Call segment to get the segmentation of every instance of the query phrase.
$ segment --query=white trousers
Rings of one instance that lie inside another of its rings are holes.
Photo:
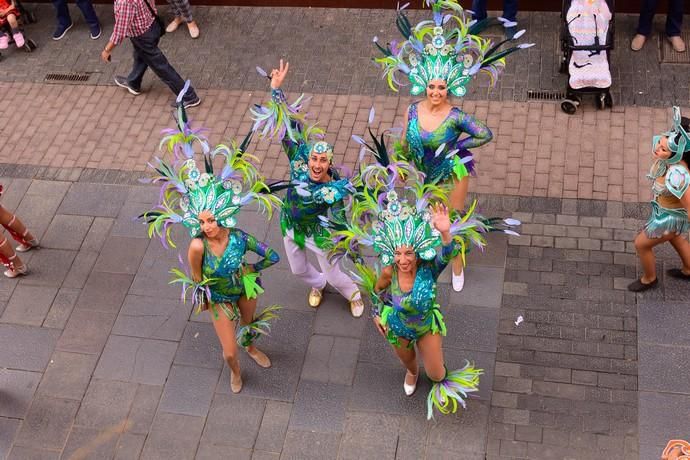
[[[318,247],[311,237],[306,238],[305,245],[305,249],[300,249],[294,240],[294,234],[291,228],[283,238],[284,245],[287,257],[292,273],[312,288],[323,289],[327,283],[331,284],[337,291],[349,301],[353,300],[353,295],[358,292],[358,288],[349,276],[342,271],[338,262],[332,264],[329,262],[327,253]],[[308,260],[306,250],[307,248],[316,255],[321,271],[320,273]]]

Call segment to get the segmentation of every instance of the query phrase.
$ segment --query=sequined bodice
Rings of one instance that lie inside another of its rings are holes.
[[[246,242],[237,231],[230,230],[228,237],[228,244],[225,250],[221,256],[216,256],[210,249],[207,241],[204,237],[204,246],[203,269],[204,276],[208,278],[215,278],[223,280],[232,280],[239,283],[239,269],[246,253]]]
[[[400,288],[397,271],[395,269],[391,283],[392,306],[398,312],[403,314],[409,318],[417,316],[423,317],[435,304],[436,294],[436,281],[433,273],[428,263],[421,263],[417,270],[413,286],[410,291],[405,292]]]

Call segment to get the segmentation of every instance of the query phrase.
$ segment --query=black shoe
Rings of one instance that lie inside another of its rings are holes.
[[[673,268],[666,271],[667,275],[671,276],[670,277],[682,280],[690,281],[690,274],[685,274],[681,269],[677,268]]]
[[[102,31],[100,24],[94,27],[90,27],[90,38],[93,40],[100,38]]]
[[[116,85],[126,89],[132,94],[136,96],[137,95],[141,94],[141,90],[135,88],[131,86],[125,77],[119,76],[115,76],[114,79]]]
[[[644,283],[639,279],[628,285],[628,290],[632,292],[636,292],[637,293],[646,291],[655,288],[658,284],[658,278],[653,281],[649,283]]]
[[[196,107],[197,106],[201,103],[201,101],[200,97],[196,96],[195,98],[187,100],[183,100],[184,108]],[[177,108],[177,104],[176,100],[170,104],[172,108]]]

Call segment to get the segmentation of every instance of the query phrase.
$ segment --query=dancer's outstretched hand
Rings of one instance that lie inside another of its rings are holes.
[[[271,88],[276,89],[280,88],[288,72],[289,67],[289,63],[285,62],[281,59],[278,69],[273,69],[270,74],[271,80]]]
[[[434,228],[442,234],[449,232],[450,228],[450,220],[448,208],[444,204],[440,203],[436,203],[430,206],[430,211],[432,219],[432,224]]]

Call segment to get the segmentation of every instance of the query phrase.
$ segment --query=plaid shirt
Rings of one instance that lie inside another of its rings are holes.
[[[143,2],[148,0],[115,0],[114,5],[115,25],[110,40],[113,44],[118,45],[122,42],[125,37],[136,37],[141,35],[147,31],[155,19],[148,8]],[[149,5],[157,12],[154,0],[149,0]]]

